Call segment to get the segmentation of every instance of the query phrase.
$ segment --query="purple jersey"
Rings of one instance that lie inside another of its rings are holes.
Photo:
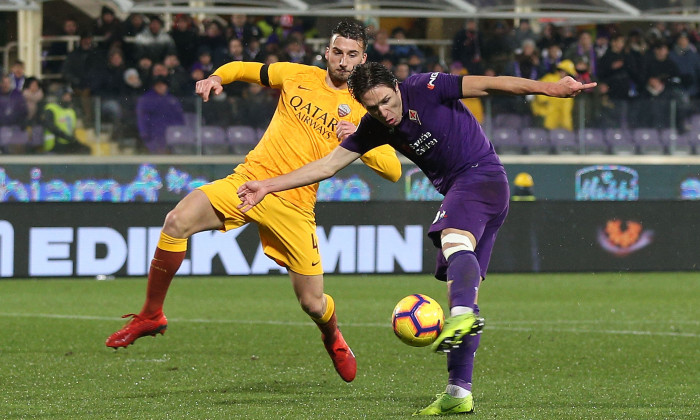
[[[403,108],[402,120],[397,127],[386,127],[368,114],[363,117],[357,131],[344,140],[340,145],[345,149],[362,154],[382,144],[389,144],[416,164],[425,174],[440,193],[444,195],[454,182],[458,178],[471,168],[479,167],[479,172],[505,172],[492,144],[486,137],[478,122],[461,101],[462,93],[462,76],[456,76],[443,73],[424,73],[411,76],[399,85]]]

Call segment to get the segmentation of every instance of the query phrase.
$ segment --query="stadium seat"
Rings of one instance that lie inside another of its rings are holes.
[[[624,129],[607,129],[605,132],[605,141],[609,144],[611,153],[614,154],[626,155],[631,154],[635,154],[636,150],[636,145],[632,142],[631,137],[628,131]]]
[[[604,138],[604,132],[600,129],[582,129],[579,133],[579,140],[583,147],[582,152],[586,154],[609,154],[609,147]]]
[[[44,127],[40,125],[33,125],[31,128],[30,145],[35,148],[39,148],[43,147],[44,143]]]
[[[664,148],[659,138],[659,133],[657,129],[653,128],[638,128],[633,130],[632,137],[637,147],[638,154],[664,154]]]
[[[254,128],[249,126],[243,126],[240,125],[236,126],[228,126],[227,133],[228,140],[232,148],[234,154],[246,154],[255,147],[259,140],[259,138]]]
[[[688,123],[690,127],[690,131],[693,131],[700,130],[700,114],[693,114],[688,118],[687,123]]]
[[[550,130],[550,139],[553,149],[556,154],[574,154],[578,153],[579,147],[577,143],[576,136],[572,131],[561,129]]]
[[[691,133],[686,133],[686,135],[680,135],[676,129],[667,128],[659,130],[659,139],[662,144],[669,154],[684,155],[692,154],[693,152],[692,147],[688,140],[688,135]]]
[[[171,149],[174,154],[197,154],[197,143],[193,127],[181,125],[173,125],[166,128],[166,143]]]
[[[27,131],[18,126],[6,126],[0,127],[0,147],[4,152],[11,153],[26,153],[30,143]]]
[[[547,154],[551,153],[551,142],[547,130],[540,128],[524,128],[520,134],[520,138],[526,152],[530,154]]]
[[[202,136],[202,153],[209,155],[230,154],[230,145],[227,139],[227,135],[223,128],[216,126],[202,126],[201,130]]]
[[[700,129],[695,129],[697,130],[692,130],[679,137],[680,144],[684,144],[687,146],[683,146],[689,150],[689,153],[693,153],[700,154]],[[675,147],[678,149],[678,145]]]
[[[493,121],[493,125],[494,129],[501,128],[506,128],[519,129],[524,126],[524,122],[522,116],[518,114],[505,113],[501,114],[500,113],[495,115]]]
[[[523,146],[521,142],[520,136],[517,130],[513,128],[499,128],[494,129],[492,133],[491,140],[499,154],[523,154]]]

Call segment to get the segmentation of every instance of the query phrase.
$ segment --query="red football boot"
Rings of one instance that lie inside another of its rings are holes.
[[[161,311],[155,318],[145,318],[140,315],[134,314],[123,315],[122,318],[132,317],[132,319],[121,329],[110,336],[106,341],[106,346],[113,348],[126,347],[134,342],[138,338],[149,335],[154,336],[159,333],[163,335],[167,327],[167,319]]]
[[[324,345],[333,362],[335,369],[344,381],[349,382],[353,381],[356,375],[357,368],[356,361],[354,354],[347,344],[342,335],[340,330],[336,329],[336,339],[332,342],[326,342],[325,337],[321,336],[324,338]]]

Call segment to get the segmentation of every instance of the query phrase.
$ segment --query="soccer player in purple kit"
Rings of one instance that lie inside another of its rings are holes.
[[[420,415],[439,415],[474,412],[474,405],[471,390],[474,359],[483,323],[477,303],[479,286],[485,277],[496,235],[508,212],[509,188],[505,170],[493,147],[476,120],[459,99],[467,97],[479,97],[494,93],[518,95],[540,94],[555,97],[572,97],[587,89],[594,87],[595,83],[583,84],[568,76],[556,82],[542,82],[517,77],[459,76],[440,73],[427,73],[411,76],[400,84],[392,73],[379,63],[367,63],[356,66],[348,81],[351,93],[368,111],[356,129],[352,124],[339,124],[337,131],[343,143],[328,155],[287,174],[264,180],[247,182],[239,188],[238,194],[242,201],[240,208],[246,211],[261,201],[266,194],[314,183],[330,177],[369,150],[383,144],[389,144],[416,164],[426,175],[444,199],[428,233],[438,251],[435,277],[447,282],[450,314],[441,333],[431,347],[433,351],[447,353],[448,385],[435,401],[415,414]]]

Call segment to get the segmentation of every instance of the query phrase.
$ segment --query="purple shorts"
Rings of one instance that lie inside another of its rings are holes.
[[[453,228],[468,231],[473,234],[477,241],[475,252],[481,271],[481,276],[485,278],[496,237],[499,229],[504,222],[508,212],[510,193],[507,177],[504,173],[493,172],[471,173],[467,176],[458,178],[449,189],[431,226],[428,235],[438,249],[435,277],[440,280],[446,281],[447,263],[442,252],[440,238],[442,229]]]

